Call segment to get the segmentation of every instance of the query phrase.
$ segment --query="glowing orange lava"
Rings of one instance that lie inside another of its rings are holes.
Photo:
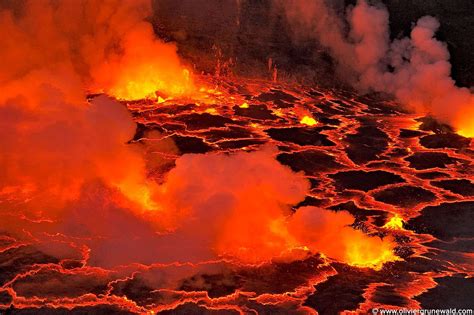
[[[171,96],[176,96],[188,94],[194,90],[192,82],[190,78],[189,71],[185,69],[171,72],[172,79],[162,79],[160,76],[164,74],[157,71],[159,70],[152,67],[145,66],[141,69],[134,69],[125,73],[108,92],[109,93],[119,99],[128,100],[137,100],[149,98],[156,98],[156,92],[159,91]],[[164,99],[160,97],[162,101]]]
[[[383,242],[379,239],[373,238],[366,240],[357,238],[348,242],[346,250],[346,260],[349,265],[361,268],[371,268],[379,271],[385,263],[400,260],[402,260],[393,253],[393,244],[389,242]]]
[[[404,229],[403,228],[403,218],[401,217],[397,214],[394,215],[394,216],[390,218],[390,219],[383,227],[387,229],[398,230]]]
[[[137,100],[149,98],[156,98],[161,95],[172,96],[186,96],[195,93],[196,89],[190,70],[184,66],[179,57],[175,45],[163,42],[154,36],[151,25],[143,22],[127,33],[123,41],[123,53],[114,57],[93,71],[97,88],[118,99],[129,100]]]
[[[471,94],[470,97],[466,97],[466,98],[459,101],[462,105],[453,104],[452,108],[450,107],[452,113],[455,117],[452,122],[448,121],[456,130],[458,134],[464,137],[470,138],[474,138],[474,94]]]
[[[461,128],[457,130],[457,133],[462,136],[465,137],[470,138],[474,138],[474,121],[466,123],[465,123]]]
[[[313,118],[309,116],[307,116],[307,115],[303,117],[300,121],[300,123],[305,125],[312,126],[317,125],[318,122]]]

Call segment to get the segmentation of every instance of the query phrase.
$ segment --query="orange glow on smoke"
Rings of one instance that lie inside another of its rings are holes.
[[[462,117],[458,119],[458,123],[456,124],[458,128],[457,133],[462,136],[469,138],[474,138],[474,100],[468,111],[464,112]]]
[[[147,183],[140,183],[133,180],[127,181],[127,179],[115,184],[115,185],[126,198],[130,201],[137,205],[141,211],[149,211],[158,210],[159,206],[153,198],[153,188],[154,186],[151,182]]]
[[[465,129],[461,129],[457,131],[458,134],[464,137],[471,138],[473,138],[474,136],[474,126],[473,128]]]
[[[393,253],[393,245],[389,243],[383,242],[378,238],[363,239],[360,237],[348,242],[346,250],[346,262],[350,265],[362,268],[372,268],[377,270],[381,269],[384,263],[400,260],[400,258]]]
[[[169,96],[181,96],[193,94],[196,90],[190,70],[184,67],[178,56],[175,45],[164,43],[154,37],[153,31],[150,24],[142,23],[134,30],[129,32],[123,40],[123,53],[115,58],[104,64],[95,71],[95,77],[99,85],[103,88],[106,93],[119,99],[130,100],[138,100],[148,98],[157,98],[156,92]]]
[[[129,100],[138,100],[148,98],[156,98],[156,92],[158,91],[166,93],[167,95],[174,96],[186,94],[192,90],[192,84],[189,77],[189,71],[185,69],[183,70],[180,69],[176,72],[172,72],[173,77],[173,81],[166,81],[160,78],[160,73],[153,69],[153,66],[145,66],[141,69],[126,70],[124,74],[122,74],[119,80],[108,91],[109,94],[114,96],[118,99]]]
[[[243,152],[231,155],[220,154],[186,155],[177,160],[175,169],[171,170],[160,190],[159,200],[163,209],[156,223],[161,229],[187,233],[192,233],[193,242],[205,241],[211,243],[215,254],[246,264],[260,264],[276,259],[293,260],[301,258],[302,253],[324,253],[327,257],[359,267],[381,268],[383,263],[399,259],[393,252],[394,242],[388,238],[383,240],[377,237],[371,237],[349,226],[354,222],[354,217],[346,212],[335,212],[314,207],[302,207],[292,213],[291,206],[302,200],[309,190],[309,184],[304,177],[277,162],[271,149],[266,149],[250,153]]]
[[[312,207],[305,207],[298,210],[289,224],[289,229],[296,239],[302,244],[307,247],[313,252],[321,252],[329,257],[356,267],[379,269],[387,262],[395,261],[401,259],[393,253],[395,242],[388,238],[383,240],[377,237],[371,237],[349,226],[354,222],[354,218],[347,212],[334,212]]]
[[[253,189],[239,193],[239,203],[228,218],[226,219],[217,241],[216,250],[222,255],[236,259],[244,263],[249,263],[253,264],[258,263],[267,262],[275,258],[283,256],[288,251],[298,246],[296,241],[288,231],[286,226],[285,211],[287,215],[289,210],[286,206],[281,208],[276,204],[277,201],[269,196],[274,193],[274,188],[269,185],[258,190]],[[260,194],[268,196],[263,199]]]

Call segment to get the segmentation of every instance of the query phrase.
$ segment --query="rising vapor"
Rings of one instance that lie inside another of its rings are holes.
[[[409,37],[397,39],[390,42],[389,13],[383,4],[371,5],[364,0],[359,0],[355,6],[347,8],[345,16],[341,16],[323,0],[312,1],[306,0],[280,1],[292,26],[296,38],[309,37],[316,40],[327,49],[337,63],[339,77],[346,80],[355,87],[363,91],[372,91],[388,93],[392,95],[407,108],[422,114],[430,114],[442,122],[452,125],[459,134],[472,137],[474,133],[474,97],[469,89],[456,86],[451,74],[450,55],[446,44],[436,39],[435,35],[440,25],[436,18],[429,16],[421,17],[414,26]]]

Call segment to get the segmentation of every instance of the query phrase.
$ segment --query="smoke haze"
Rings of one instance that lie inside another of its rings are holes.
[[[474,98],[469,89],[457,87],[454,80],[450,77],[451,67],[449,60],[450,56],[446,44],[437,40],[435,36],[440,24],[434,17],[426,16],[419,19],[413,28],[410,37],[396,39],[390,42],[389,15],[383,4],[371,5],[364,0],[359,0],[355,6],[347,8],[345,16],[339,14],[323,0],[312,1],[306,0],[298,1],[282,1],[278,4],[283,6],[297,39],[302,36],[313,38],[327,49],[338,65],[338,76],[361,90],[389,93],[409,109],[424,114],[431,114],[442,122],[450,124],[462,135],[473,136]]]
[[[380,267],[383,262],[397,260],[393,253],[395,244],[393,240],[370,236],[353,228],[354,218],[347,212],[335,212],[314,207],[303,207],[293,211],[291,207],[303,200],[309,192],[310,185],[303,175],[292,171],[289,167],[281,165],[275,158],[275,150],[269,146],[259,151],[248,153],[225,154],[217,153],[183,155],[176,162],[176,167],[168,173],[156,196],[157,210],[137,214],[124,209],[121,205],[98,196],[113,195],[104,188],[95,185],[83,191],[81,200],[69,205],[70,210],[65,225],[60,225],[61,233],[75,231],[74,237],[81,239],[96,239],[87,245],[91,250],[90,263],[107,267],[136,262],[149,264],[154,263],[197,263],[225,258],[239,264],[259,264],[275,260],[290,261],[301,259],[310,254],[323,253],[331,258],[354,265],[368,267]]]

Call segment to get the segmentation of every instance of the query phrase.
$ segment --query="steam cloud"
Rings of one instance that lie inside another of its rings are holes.
[[[143,98],[158,90],[168,94],[183,94],[193,88],[189,72],[182,66],[173,44],[167,44],[155,38],[151,24],[145,20],[151,15],[151,1],[144,0],[110,1],[87,0],[75,1],[27,0],[6,2],[0,15],[2,46],[1,56],[4,63],[0,77],[1,84],[21,80],[27,75],[39,70],[52,69],[65,80],[70,82],[68,95],[73,92],[80,93],[87,89],[93,92],[103,91],[119,98],[132,99]],[[82,82],[82,89],[78,89],[77,81]]]
[[[337,213],[313,207],[299,208],[294,215],[291,206],[303,200],[309,190],[309,183],[303,176],[280,164],[274,157],[275,152],[270,148],[264,148],[260,151],[249,153],[240,153],[229,156],[221,154],[195,155],[187,155],[177,161],[177,167],[170,172],[165,184],[167,209],[173,209],[172,214],[180,213],[180,230],[190,235],[185,239],[195,239],[197,235],[207,238],[208,248],[213,248],[218,255],[232,257],[246,263],[257,263],[275,258],[288,259],[296,259],[298,250],[307,249],[314,253],[322,252],[333,258],[350,263],[371,265],[374,261],[392,255],[392,242],[370,237],[359,231],[349,227],[355,220],[349,213]]]
[[[454,126],[458,133],[467,136],[474,136],[474,98],[469,89],[457,87],[450,76],[451,68],[449,61],[450,56],[446,44],[437,40],[435,35],[440,25],[434,17],[426,16],[418,20],[409,37],[390,41],[388,11],[382,4],[370,5],[364,0],[359,0],[356,6],[347,8],[345,20],[323,0],[298,0],[296,1],[280,1],[289,19],[297,39],[303,37],[312,37],[328,50],[338,64],[338,74],[359,89],[388,93],[394,96],[408,108],[424,114],[428,112],[441,121]]]
[[[2,4],[0,15],[1,60],[3,64],[0,74],[0,126],[4,132],[0,140],[2,151],[0,155],[1,165],[0,184],[4,192],[29,192],[33,202],[40,203],[57,199],[53,206],[50,202],[46,208],[60,208],[63,202],[76,199],[83,184],[98,179],[103,181],[110,187],[120,190],[128,199],[146,208],[153,207],[151,199],[152,184],[146,177],[145,162],[140,151],[125,143],[134,137],[135,125],[130,114],[121,104],[105,97],[99,97],[90,102],[86,101],[86,93],[102,91],[119,98],[143,98],[156,89],[169,94],[184,92],[192,83],[182,67],[174,46],[155,39],[151,25],[145,21],[151,10],[149,1],[98,1],[92,0],[59,2],[46,0],[6,2]]]
[[[258,264],[274,260],[291,261],[303,258],[309,254],[321,252],[334,259],[358,266],[379,267],[385,262],[398,259],[393,254],[394,242],[388,238],[383,240],[377,237],[371,237],[351,227],[355,219],[347,212],[335,212],[314,207],[303,207],[293,211],[290,207],[304,199],[310,188],[309,182],[303,176],[280,164],[274,157],[275,151],[267,147],[259,151],[248,153],[243,152],[231,155],[219,153],[184,155],[176,161],[176,167],[169,172],[156,197],[159,209],[137,215],[118,204],[109,202],[102,196],[113,194],[105,188],[98,186],[91,186],[82,192],[80,200],[69,205],[68,218],[49,233],[68,233],[78,239],[93,240],[86,244],[91,249],[89,262],[94,265],[110,267],[130,263],[157,263],[168,264],[176,262],[193,264],[218,260],[224,257],[237,263]]]

